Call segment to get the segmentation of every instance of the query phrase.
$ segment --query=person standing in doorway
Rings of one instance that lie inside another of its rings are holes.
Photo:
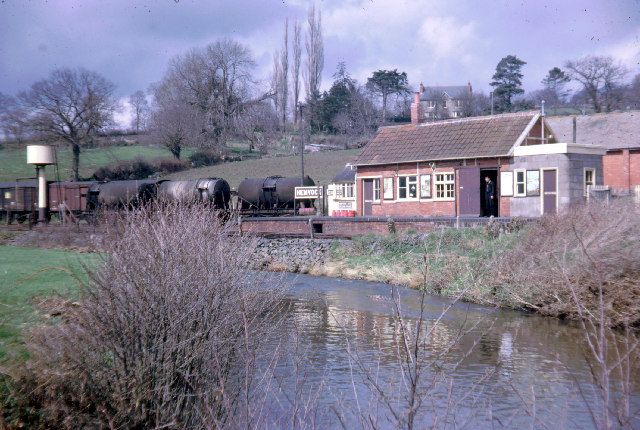
[[[494,216],[494,207],[495,187],[494,183],[489,176],[485,176],[485,202],[486,216]]]

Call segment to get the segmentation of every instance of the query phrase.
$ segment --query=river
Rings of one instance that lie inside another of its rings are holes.
[[[595,427],[588,407],[597,408],[598,402],[585,356],[585,337],[576,324],[526,313],[497,309],[425,295],[422,327],[426,335],[421,355],[416,359],[421,364],[418,391],[422,400],[416,412],[416,428],[435,426],[439,428],[552,428],[585,429]],[[303,400],[310,404],[307,420],[317,420],[321,427],[338,426],[340,417],[348,428],[362,427],[363,417],[378,428],[393,428],[399,424],[394,412],[402,419],[410,392],[405,355],[400,352],[403,346],[402,325],[415,330],[421,315],[421,293],[397,287],[398,300],[394,302],[390,285],[378,283],[288,274],[283,276],[288,288],[286,322],[295,334],[278,340],[289,349],[277,369],[281,397],[279,402],[290,403]],[[631,405],[638,405],[638,387],[635,385]],[[393,303],[399,303],[403,320],[398,319]]]

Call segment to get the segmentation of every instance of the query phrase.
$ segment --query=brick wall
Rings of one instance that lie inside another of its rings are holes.
[[[640,153],[636,152],[632,153],[627,149],[609,152],[603,157],[604,185],[610,186],[614,192],[621,193],[628,192],[634,184],[633,179],[637,180],[636,184],[640,184]]]
[[[456,216],[458,209],[456,200],[435,200],[435,177],[432,176],[432,199],[397,200],[397,177],[405,175],[418,175],[418,185],[420,181],[419,174],[445,173],[455,173],[455,169],[465,164],[464,162],[455,160],[437,162],[435,172],[427,162],[413,163],[406,163],[377,166],[358,166],[356,187],[357,191],[357,214],[363,216],[363,179],[372,178],[379,178],[381,182],[381,200],[372,205],[372,216],[392,216],[396,217],[409,216]],[[509,168],[509,159],[488,158],[487,159],[467,160],[466,165],[474,165],[487,168],[496,168],[500,165],[504,169]],[[393,200],[385,200],[383,194],[384,177],[393,178]],[[509,199],[499,199],[500,216],[509,216]],[[420,189],[417,194],[420,196]]]
[[[640,185],[640,150],[630,150],[630,183],[632,190],[635,186]]]
[[[389,217],[368,217],[346,218],[324,217],[285,217],[275,218],[257,217],[255,218],[243,218],[239,228],[242,234],[271,235],[299,235],[310,236],[313,225],[320,226],[321,233],[316,232],[317,236],[327,235],[344,236],[348,237],[371,234],[389,234]],[[411,230],[417,232],[429,232],[440,228],[465,227],[475,227],[484,225],[490,220],[486,218],[463,218],[457,219],[453,217],[405,217],[391,219],[397,233],[402,233]],[[506,223],[510,219],[496,218],[497,222]]]

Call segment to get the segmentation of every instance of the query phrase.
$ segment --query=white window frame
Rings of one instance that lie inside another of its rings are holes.
[[[514,169],[513,174],[514,172],[513,182],[514,180],[513,195],[515,197],[526,197],[526,169]],[[523,189],[522,193],[518,191],[518,183],[522,184]],[[522,180],[520,183],[518,180],[518,174],[522,174]]]
[[[419,181],[420,185],[419,190],[419,194],[420,200],[425,201],[429,201],[433,200],[434,193],[433,180],[433,175],[430,173],[421,173],[419,176]],[[422,184],[423,186],[423,182],[422,178],[425,177],[429,177],[429,197],[422,197],[423,189]]]
[[[448,101],[445,97],[443,100],[443,108],[447,109],[448,107]]]
[[[427,100],[427,107],[430,108],[434,108],[435,106],[435,101],[433,100]]]
[[[418,177],[417,173],[412,175],[399,175],[397,178],[397,185],[396,189],[397,193],[397,200],[403,201],[412,200],[418,200],[419,196],[419,188]],[[402,178],[406,178],[406,193],[407,197],[401,197],[400,191],[401,187],[400,184]],[[415,185],[415,193],[416,193],[415,197],[409,197],[409,190],[411,184]],[[414,178],[410,183],[409,178]]]
[[[373,202],[375,202],[379,203],[381,200],[381,180],[378,176],[378,178],[373,178]]]
[[[353,183],[340,183],[342,184],[338,184],[339,196],[336,197],[347,199],[353,199],[355,195],[354,190],[355,187]]]
[[[585,167],[583,170],[583,189],[584,195],[586,198],[588,189],[587,186],[590,185],[596,185],[596,169],[594,168]],[[591,172],[592,176],[592,183],[590,184],[587,183],[587,172]]]
[[[451,201],[455,200],[455,172],[435,172],[433,180],[434,186],[434,190],[433,199],[439,201]],[[443,186],[444,197],[439,197],[439,192],[438,188],[439,184]],[[450,185],[450,188],[447,186]]]

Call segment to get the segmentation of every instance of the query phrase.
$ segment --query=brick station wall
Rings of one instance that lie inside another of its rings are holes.
[[[475,227],[482,226],[489,222],[489,218],[470,218],[440,217],[403,217],[399,218],[369,217],[340,218],[335,217],[258,217],[254,218],[243,218],[239,224],[239,230],[242,234],[273,235],[290,234],[311,236],[312,225],[322,225],[322,234],[345,236],[349,237],[370,234],[385,234],[389,232],[389,225],[392,221],[397,233],[402,233],[410,230],[423,233],[433,231],[440,228],[465,227]],[[497,223],[508,223],[511,218],[494,218]]]
[[[626,193],[633,190],[634,186],[640,185],[640,150],[635,150],[624,149],[617,151],[610,151],[603,157],[604,185],[609,185],[615,193]]]

